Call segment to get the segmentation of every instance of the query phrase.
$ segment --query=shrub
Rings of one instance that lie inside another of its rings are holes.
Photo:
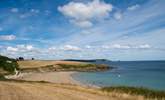
[[[13,59],[3,56],[0,55],[0,68],[1,68],[6,71],[10,72],[14,72],[15,69],[19,69],[18,66],[17,61],[14,59]]]

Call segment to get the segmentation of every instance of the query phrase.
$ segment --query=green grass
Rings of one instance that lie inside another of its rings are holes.
[[[158,91],[145,88],[139,87],[130,87],[120,86],[118,87],[103,87],[101,90],[109,92],[114,92],[125,93],[133,95],[141,95],[147,98],[155,98],[160,99],[165,98],[165,91]]]

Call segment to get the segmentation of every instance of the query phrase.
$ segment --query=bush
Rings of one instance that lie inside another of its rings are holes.
[[[0,68],[1,68],[6,71],[10,72],[14,72],[15,69],[19,69],[18,66],[17,61],[14,59],[13,59],[3,56],[0,55]]]

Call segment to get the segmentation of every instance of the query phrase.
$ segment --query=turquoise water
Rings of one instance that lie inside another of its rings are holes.
[[[130,86],[143,87],[160,90],[165,90],[165,61],[128,61],[112,62],[107,61],[103,62],[97,62],[95,63],[102,64],[107,64],[116,68],[113,69],[108,71],[102,72],[83,72],[77,73],[73,75],[73,78],[83,83],[84,84],[91,84],[99,86]]]

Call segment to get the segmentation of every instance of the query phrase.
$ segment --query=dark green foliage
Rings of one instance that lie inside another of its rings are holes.
[[[0,55],[0,68],[6,71],[10,72],[14,72],[15,68],[18,69],[18,65],[16,60],[14,59],[13,59],[3,56]]]
[[[134,95],[141,95],[146,97],[147,98],[156,98],[160,99],[165,98],[165,91],[161,91],[151,90],[146,88],[138,87],[130,87],[120,86],[118,87],[105,87],[101,89],[104,91],[110,92],[114,91],[115,92],[126,93]]]

